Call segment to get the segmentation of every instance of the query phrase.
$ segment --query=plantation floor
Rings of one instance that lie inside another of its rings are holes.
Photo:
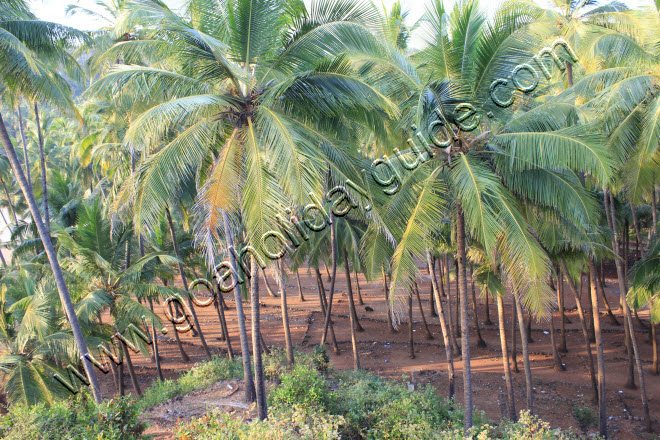
[[[430,280],[425,276],[420,286],[423,308],[435,339],[425,340],[418,305],[414,303],[415,359],[409,357],[408,328],[404,317],[397,333],[389,333],[386,320],[386,308],[381,280],[369,283],[360,275],[360,285],[365,304],[357,307],[360,320],[365,331],[358,334],[360,358],[363,368],[393,380],[405,380],[418,387],[431,383],[445,396],[447,391],[446,363],[438,319],[430,316],[429,300]],[[532,373],[535,386],[535,412],[555,427],[581,429],[572,412],[575,406],[591,407],[595,416],[598,410],[591,402],[590,381],[577,311],[566,286],[566,306],[571,324],[566,324],[569,353],[562,355],[566,372],[554,372],[548,323],[533,323],[531,351]],[[626,375],[626,354],[623,342],[623,327],[611,324],[607,316],[601,314],[605,352],[609,429],[612,437],[622,439],[653,439],[658,437],[644,433],[639,390],[624,389]],[[503,410],[498,399],[505,393],[497,325],[482,325],[482,334],[487,344],[487,348],[477,348],[474,327],[470,333],[475,408],[485,412],[489,420],[498,421]],[[321,340],[322,322],[315,279],[305,271],[300,272],[306,301],[299,301],[295,275],[290,276],[286,284],[293,341],[303,349],[310,348]],[[347,291],[344,275],[338,273],[333,319],[341,354],[336,355],[329,349],[332,364],[337,369],[352,368]],[[172,326],[168,325],[169,334],[159,337],[159,349],[166,378],[174,378],[204,357],[198,338],[193,338],[190,332],[180,335],[192,362],[182,363],[172,332]],[[262,332],[267,345],[283,345],[280,298],[268,297],[262,281]],[[637,326],[637,337],[644,361],[649,400],[655,431],[660,431],[660,377],[649,374],[651,355],[648,333]],[[220,335],[217,314],[213,307],[197,308],[203,331],[213,351],[224,352],[225,343],[217,339]],[[154,363],[140,355],[134,355],[141,387],[146,388],[156,376]],[[517,410],[525,409],[525,388],[521,354],[518,361],[521,372],[514,375]],[[238,352],[240,347],[233,301],[229,301],[228,324],[234,350]],[[608,277],[606,291],[610,306],[618,308],[618,290],[615,279]],[[195,403],[194,416],[204,413],[200,402],[209,401],[204,392],[181,401]],[[108,397],[115,391],[110,374],[101,378],[104,395]],[[461,359],[456,362],[457,383],[456,400],[462,401]],[[164,434],[170,429],[171,422],[158,426],[157,418],[150,418],[156,425],[149,431]],[[484,299],[478,297],[479,322],[485,322]],[[510,338],[511,302],[505,303],[508,338]],[[496,306],[490,305],[490,320],[497,322]],[[128,391],[133,390],[126,370],[125,382]],[[639,315],[647,323],[648,311]],[[249,322],[251,310],[247,306],[245,310]],[[585,285],[584,306],[588,311]],[[271,287],[275,288],[275,280],[269,277]],[[324,273],[326,291],[330,286]],[[455,291],[455,282],[452,282],[452,297]],[[159,306],[159,313],[164,316],[163,309]],[[560,323],[556,315],[555,326]],[[518,353],[522,349],[518,340]]]

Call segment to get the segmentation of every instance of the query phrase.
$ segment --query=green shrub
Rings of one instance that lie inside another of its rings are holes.
[[[120,397],[107,401],[97,406],[87,394],[82,394],[76,398],[57,402],[50,407],[41,404],[28,407],[21,405],[14,405],[9,408],[9,413],[0,420],[0,438],[7,440],[85,440],[89,439],[102,440],[135,440],[148,438],[142,434],[147,426],[138,420],[139,412],[134,400],[127,397]]]
[[[281,384],[270,394],[269,399],[270,405],[287,407],[296,404],[306,407],[312,407],[322,410],[326,409],[330,400],[330,392],[328,384],[323,376],[317,371],[301,364],[296,364],[291,373],[285,373],[280,376]]]
[[[295,365],[302,365],[308,368],[313,369],[323,374],[327,373],[329,369],[329,358],[324,347],[315,346],[312,352],[301,351],[295,347],[294,351]],[[291,371],[291,367],[288,365],[286,351],[284,348],[274,348],[269,355],[263,357],[264,374],[267,380],[278,380],[282,375]]]
[[[339,439],[339,428],[344,422],[342,417],[327,414],[308,407],[294,405],[293,407],[274,409],[267,420],[248,423],[232,419],[228,414],[213,412],[204,417],[183,425],[176,428],[176,436],[181,440],[326,440]]]
[[[522,411],[517,422],[508,422],[499,427],[488,430],[490,436],[478,438],[488,439],[492,438],[508,440],[577,440],[583,438],[570,430],[562,431],[559,429],[552,429],[548,423],[543,421],[537,417],[532,415],[527,411]]]
[[[578,422],[583,430],[585,430],[596,423],[597,419],[593,412],[591,409],[592,408],[575,405],[573,408],[573,414],[575,418]]]
[[[216,356],[209,361],[198,363],[176,380],[156,381],[148,388],[145,391],[138,403],[138,409],[143,410],[148,409],[177,396],[187,394],[195,390],[208,387],[221,380],[228,380],[243,377],[243,370],[241,358],[230,360],[226,358],[221,358]]]

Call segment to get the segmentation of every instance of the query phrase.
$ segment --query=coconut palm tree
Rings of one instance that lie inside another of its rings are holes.
[[[26,19],[31,18],[25,1],[14,1],[0,8],[0,26],[3,30],[0,45],[4,48],[0,53],[0,82],[4,87],[29,98],[34,101],[47,99],[51,104],[70,112],[73,107],[71,99],[67,94],[68,87],[62,79],[38,60],[36,56],[54,60],[70,60],[64,47],[69,42],[83,39],[82,34],[67,27],[46,22]],[[60,297],[73,332],[96,403],[101,403],[101,397],[93,367],[89,359],[86,345],[48,231],[42,219],[30,185],[25,177],[2,117],[0,113],[0,140],[29,207],[34,222],[41,238],[53,272]]]

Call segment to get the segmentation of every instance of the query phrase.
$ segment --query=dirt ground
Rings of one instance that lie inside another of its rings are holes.
[[[409,357],[408,326],[405,316],[396,333],[388,332],[386,306],[381,280],[367,282],[361,274],[359,279],[364,305],[357,306],[358,315],[365,332],[358,333],[361,367],[383,377],[401,381],[404,373],[417,385],[432,384],[445,396],[448,388],[445,353],[438,319],[430,316],[430,279],[422,269],[422,281],[419,286],[425,315],[434,339],[425,339],[418,305],[414,303],[415,359]],[[590,402],[592,396],[584,346],[577,311],[566,286],[566,315],[571,322],[566,324],[568,353],[561,355],[567,371],[554,372],[548,322],[534,322],[532,328],[531,363],[534,385],[535,413],[555,427],[581,429],[573,414],[574,406],[590,407],[597,416],[597,407]],[[601,323],[605,350],[607,409],[610,436],[620,439],[658,439],[657,434],[644,433],[643,416],[639,390],[625,388],[626,370],[626,355],[622,326],[613,325],[603,313],[605,309],[601,303]],[[499,337],[496,306],[490,302],[490,319],[496,325],[485,325],[486,317],[485,299],[478,296],[478,313],[486,348],[477,348],[472,309],[470,334],[473,399],[476,411],[484,411],[489,419],[498,421],[502,413],[500,398],[505,392]],[[204,414],[206,407],[229,407],[243,417],[250,417],[250,412],[227,385],[222,382],[206,390],[163,404],[143,416],[152,426],[149,431],[161,438],[171,438],[171,428],[177,421]],[[323,325],[316,282],[313,272],[300,271],[305,301],[299,299],[295,275],[289,275],[286,286],[293,343],[306,350],[319,343]],[[344,274],[338,274],[333,315],[340,354],[328,353],[335,369],[350,369],[352,365],[347,289]],[[168,323],[168,334],[159,338],[159,349],[166,378],[174,378],[205,357],[198,338],[193,338],[190,332],[181,335],[190,362],[182,363],[172,332],[172,325]],[[660,431],[660,377],[650,375],[651,353],[648,331],[637,326],[636,334],[644,364],[648,398],[655,432]],[[279,346],[283,344],[280,298],[269,297],[261,280],[262,333],[268,346]],[[202,330],[213,352],[224,353],[225,343],[218,340],[220,328],[214,307],[197,308]],[[133,355],[142,389],[146,388],[156,376],[155,364],[141,355]],[[525,409],[525,388],[521,354],[518,358],[520,373],[513,374],[517,410]],[[234,302],[227,298],[230,309],[226,312],[233,350],[237,353],[240,348]],[[620,322],[622,317],[617,312],[619,293],[615,278],[606,278],[606,295]],[[456,359],[456,399],[462,401],[462,362]],[[109,373],[101,378],[103,394],[108,398],[116,391]],[[507,336],[510,340],[512,305],[507,297],[505,303]],[[249,331],[250,309],[246,303],[245,310]],[[648,322],[648,310],[640,313],[643,322]],[[127,371],[125,381],[128,392],[132,389]],[[582,299],[586,311],[589,296],[585,293]],[[330,285],[322,270],[326,291]],[[269,275],[270,286],[275,289],[275,280]],[[559,326],[559,317],[555,313],[555,325]],[[452,298],[457,286],[452,282]],[[159,305],[159,313],[164,316],[164,309]],[[596,432],[593,426],[587,433]],[[518,353],[522,349],[518,340]]]

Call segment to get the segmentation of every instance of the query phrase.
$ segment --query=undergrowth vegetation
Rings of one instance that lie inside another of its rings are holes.
[[[267,378],[280,382],[268,397],[270,410],[268,420],[246,422],[216,410],[210,412],[204,417],[178,425],[176,432],[179,440],[246,440],[250,439],[279,440],[319,440],[342,439],[389,440],[447,440],[464,438],[463,409],[451,400],[443,399],[431,385],[421,389],[409,389],[407,384],[387,381],[365,371],[335,372],[330,368],[324,351],[317,349],[312,353],[296,352],[296,364],[293,368],[286,367],[286,353],[275,349],[263,362]],[[506,422],[498,426],[488,424],[483,414],[475,413],[474,427],[468,432],[468,437],[477,440],[495,439],[516,440],[567,440],[579,438],[575,433],[551,429],[548,424],[523,411],[517,423]]]

